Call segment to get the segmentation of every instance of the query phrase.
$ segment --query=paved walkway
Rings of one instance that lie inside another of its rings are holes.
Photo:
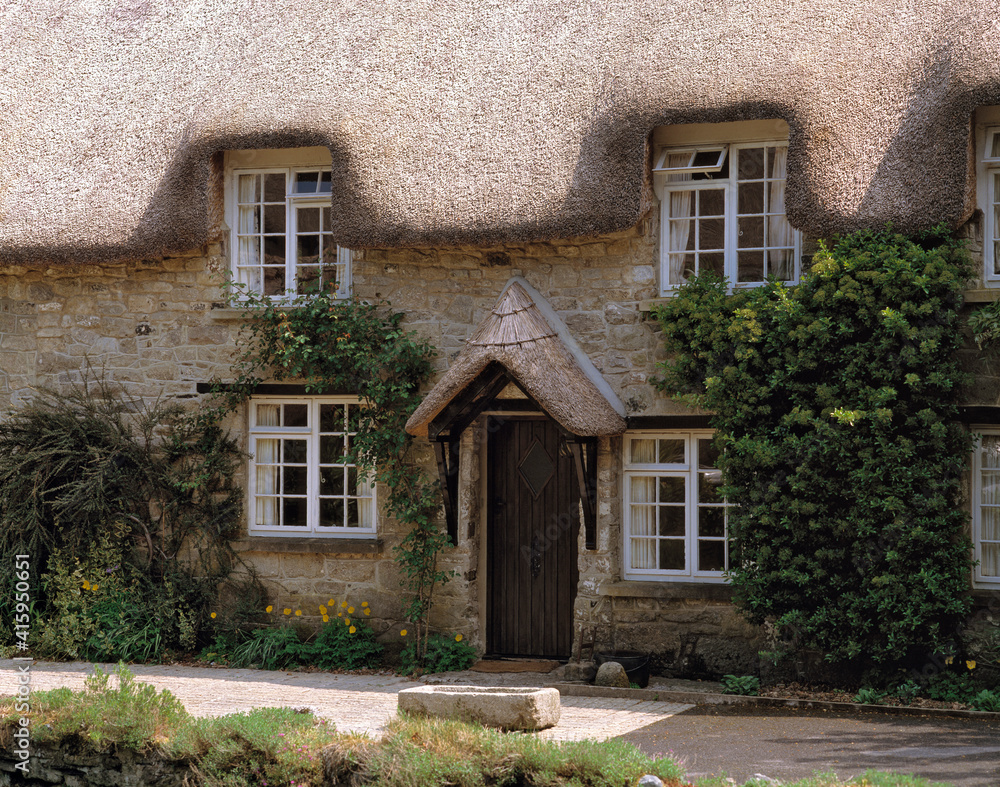
[[[420,682],[390,674],[354,675],[192,667],[135,665],[130,668],[139,680],[174,693],[194,716],[216,716],[262,707],[310,708],[316,715],[330,719],[338,730],[376,734],[396,713],[396,694],[402,689],[418,686]],[[689,709],[691,705],[639,700],[574,697],[563,697],[560,724],[538,735],[553,740],[603,739],[619,736]],[[30,668],[32,691],[64,687],[83,689],[85,677],[92,671],[92,664],[81,662],[65,663],[37,662]],[[536,673],[492,674],[465,672],[443,676],[430,676],[423,682],[487,685],[545,685],[553,680],[547,675]],[[14,694],[17,686],[15,662],[0,659],[0,695]],[[114,665],[101,665],[107,671],[114,671]]]

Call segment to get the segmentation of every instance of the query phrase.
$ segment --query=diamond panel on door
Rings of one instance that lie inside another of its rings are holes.
[[[535,498],[540,495],[545,486],[555,473],[556,467],[540,442],[536,439],[522,459],[518,468],[521,477],[528,486]]]

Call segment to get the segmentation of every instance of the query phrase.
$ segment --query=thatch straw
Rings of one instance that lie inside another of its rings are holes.
[[[965,219],[974,207],[969,115],[977,105],[1000,104],[1000,50],[996,0],[918,0],[848,3],[838,0],[732,0],[724,3],[615,0],[547,0],[489,3],[448,0],[336,3],[309,0],[271,5],[243,0],[207,0],[194,4],[129,2],[47,3],[14,0],[0,15],[0,260],[79,260],[148,255],[196,247],[208,238],[212,227],[211,156],[224,149],[325,144],[334,154],[334,239],[350,247],[503,242],[590,235],[632,227],[650,203],[646,142],[652,128],[667,124],[782,118],[791,126],[786,206],[793,225],[815,236],[893,221],[900,230]]]
[[[406,431],[416,436],[427,436],[429,426],[435,417],[494,361],[503,365],[524,391],[569,432],[582,436],[615,435],[625,431],[626,423],[605,396],[586,374],[522,285],[515,280],[505,291],[459,355],[407,422]]]

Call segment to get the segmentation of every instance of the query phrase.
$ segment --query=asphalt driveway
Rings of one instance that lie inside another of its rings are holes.
[[[833,772],[845,779],[871,769],[912,774],[965,787],[1000,787],[1000,723],[994,720],[895,716],[888,714],[734,706],[700,706],[621,736],[650,754],[672,752],[683,759],[690,778],[726,773],[740,784],[758,774],[782,781],[810,776],[815,772]]]

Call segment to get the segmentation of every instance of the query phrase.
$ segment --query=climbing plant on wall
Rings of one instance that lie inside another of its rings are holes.
[[[394,551],[409,595],[405,602],[405,615],[414,623],[419,655],[422,659],[428,635],[428,619],[436,584],[448,581],[450,574],[438,568],[438,555],[450,541],[438,524],[440,502],[437,485],[405,458],[409,440],[404,428],[407,419],[419,402],[419,387],[431,371],[432,346],[401,327],[402,313],[393,313],[386,305],[339,299],[331,292],[321,292],[296,299],[292,304],[279,304],[252,294],[245,295],[245,321],[234,366],[235,382],[224,387],[225,408],[236,408],[265,380],[301,379],[309,393],[352,393],[365,403],[347,459],[373,475],[387,491],[385,511],[410,529]]]
[[[970,437],[957,423],[956,393],[963,379],[954,355],[961,342],[958,311],[970,267],[962,244],[939,230],[912,239],[887,231],[865,231],[819,247],[811,268],[796,288],[775,284],[729,293],[726,283],[707,274],[692,280],[657,312],[672,359],[662,366],[661,389],[709,410],[723,456],[724,492],[737,505],[730,514],[731,579],[738,607],[755,623],[773,622],[801,647],[822,650],[830,660],[852,660],[886,667],[945,646],[968,607],[969,545],[963,534],[967,517],[960,503],[960,481],[970,449]]]

